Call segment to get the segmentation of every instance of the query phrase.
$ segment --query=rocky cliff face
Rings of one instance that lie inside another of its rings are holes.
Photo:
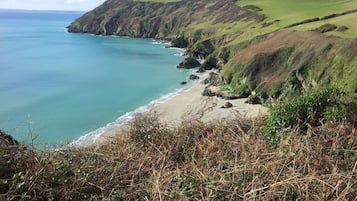
[[[173,38],[178,35],[192,23],[200,23],[210,21],[214,23],[224,23],[232,21],[250,19],[257,20],[261,20],[265,17],[258,15],[251,11],[240,8],[235,5],[233,0],[184,0],[176,2],[167,3],[149,2],[144,2],[129,0],[109,0],[92,11],[87,13],[69,26],[69,32],[91,33],[99,35],[112,35],[136,37],[165,38]]]

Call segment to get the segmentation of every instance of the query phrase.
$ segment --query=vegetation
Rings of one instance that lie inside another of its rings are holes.
[[[237,1],[237,5],[242,6],[253,5],[259,7],[263,11],[259,11],[268,17],[268,20],[274,20],[279,19],[279,22],[276,23],[278,27],[282,28],[291,24],[308,19],[312,19],[318,17],[323,17],[334,13],[338,13],[357,8],[357,2],[350,0],[302,0],[298,1],[290,0],[241,0]]]
[[[272,109],[266,126],[265,127],[264,134],[274,143],[278,143],[281,137],[288,134],[289,128],[296,127],[303,133],[307,131],[309,127],[315,127],[327,122],[328,121],[338,122],[345,121],[350,121],[352,124],[356,123],[356,116],[353,111],[357,111],[357,96],[351,95],[353,97],[346,97],[346,93],[335,87],[330,87],[311,91],[302,96],[294,98],[287,103],[277,106]]]
[[[189,57],[198,58],[205,57],[206,61],[201,69],[222,68],[222,74],[213,74],[215,86],[222,85],[222,96],[237,97],[248,97],[251,102],[263,102],[272,107],[270,116],[251,120],[238,117],[234,120],[205,123],[194,121],[183,122],[174,129],[159,121],[156,114],[139,115],[131,124],[130,130],[124,135],[113,139],[108,143],[100,146],[81,149],[68,148],[55,151],[35,151],[33,147],[24,147],[0,131],[0,199],[13,200],[354,200],[357,196],[357,133],[356,126],[357,102],[356,98],[357,86],[357,41],[349,38],[357,37],[356,0],[243,0],[239,1],[221,0],[152,1],[173,3],[158,4],[139,1],[109,1],[70,24],[69,31],[99,34],[171,39],[174,46],[186,48]],[[202,95],[217,96],[207,87]],[[228,101],[224,107],[233,107]],[[333,85],[340,87],[323,87]]]
[[[260,128],[264,125],[263,119],[247,120],[239,118],[231,121],[204,123],[194,121],[186,122],[174,129],[158,121],[155,113],[147,116],[139,116],[133,121],[129,133],[102,146],[82,149],[65,149],[54,151],[36,152],[0,138],[2,157],[0,169],[0,198],[8,200],[258,200],[353,200],[357,195],[357,131],[352,124],[328,122],[309,127],[303,132],[297,127],[286,128],[286,133],[274,147],[262,133]]]
[[[251,101],[273,105],[277,101],[283,101],[307,91],[311,88],[333,83],[342,87],[348,92],[357,90],[357,71],[354,67],[357,63],[355,55],[357,44],[353,39],[345,39],[329,37],[325,35],[334,35],[346,38],[353,38],[357,37],[356,11],[357,5],[356,1],[350,0],[327,1],[317,0],[312,1],[308,0],[297,1],[289,0],[243,0],[239,1],[223,0],[187,0],[161,5],[141,2],[123,1],[108,1],[100,7],[78,19],[70,27],[69,31],[113,35],[125,35],[135,37],[146,37],[163,38],[172,40],[174,46],[187,48],[187,55],[196,58],[205,58],[206,62],[201,66],[201,70],[215,68],[222,69],[222,88],[231,89],[228,94],[233,97],[249,97]],[[312,30],[324,34],[313,34]],[[130,6],[130,12],[124,9]]]

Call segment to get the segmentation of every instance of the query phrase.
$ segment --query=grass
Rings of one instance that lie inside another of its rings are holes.
[[[276,146],[271,146],[268,140],[261,135],[262,119],[244,120],[239,117],[231,121],[213,122],[206,124],[194,121],[186,122],[176,128],[170,128],[158,121],[155,115],[148,116],[139,116],[135,119],[127,136],[112,140],[104,146],[84,149],[62,150],[51,152],[36,152],[9,144],[5,147],[0,143],[4,152],[2,156],[7,162],[0,166],[0,198],[7,200],[199,200],[353,200],[357,195],[357,130],[351,125],[343,123],[327,123],[317,127],[311,127],[305,132],[292,127]]]
[[[297,1],[291,0],[242,0],[236,2],[240,6],[255,5],[263,9],[259,13],[267,15],[267,19],[262,22],[257,22],[253,20],[244,20],[235,22],[223,23],[215,23],[212,21],[208,21],[197,24],[193,23],[188,28],[189,32],[194,32],[198,30],[205,30],[206,32],[213,33],[204,39],[226,36],[229,34],[231,39],[227,41],[223,46],[235,45],[244,41],[250,40],[256,36],[272,32],[294,23],[317,17],[321,17],[336,13],[339,13],[357,8],[357,1],[349,0],[312,0],[314,1],[308,0]],[[329,23],[339,26],[347,26],[349,29],[343,32],[333,31],[325,34],[338,36],[346,38],[353,38],[357,37],[357,28],[356,13],[350,14],[322,21],[310,23],[294,27],[288,29],[306,31],[314,29],[324,24]],[[272,22],[275,21],[272,25],[265,27],[261,26],[264,23]]]
[[[342,12],[349,10],[356,9],[357,7],[357,2],[353,0],[301,0],[297,1],[293,0],[241,0],[236,3],[240,6],[250,5],[252,4],[257,6],[262,9],[261,13],[265,14],[270,20],[281,20],[278,24],[279,27],[283,27],[293,23],[301,21],[307,19],[318,17],[322,17],[330,14]]]
[[[349,29],[343,32],[334,31],[326,33],[324,34],[342,37],[351,38],[356,38],[357,36],[357,19],[357,13],[352,13],[352,14],[341,16],[339,17],[326,20],[315,22],[302,25],[292,28],[292,29],[306,31],[314,29],[322,25],[329,23],[329,24],[333,24],[339,27],[344,26],[348,27]]]

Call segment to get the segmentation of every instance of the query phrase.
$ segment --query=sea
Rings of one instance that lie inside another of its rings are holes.
[[[19,141],[27,144],[32,143],[37,146],[58,147],[63,145],[84,146],[93,143],[98,136],[111,129],[119,126],[131,119],[137,113],[146,111],[155,104],[159,104],[187,89],[179,83],[188,80],[189,71],[176,69],[177,64],[184,59],[183,50],[179,49],[166,48],[168,43],[151,39],[136,39],[124,37],[104,36],[96,36],[88,34],[76,34],[67,32],[66,28],[72,21],[81,16],[84,12],[50,11],[0,10],[0,129],[9,134]]]

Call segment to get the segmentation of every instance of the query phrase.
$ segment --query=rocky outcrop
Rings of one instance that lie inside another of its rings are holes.
[[[193,74],[189,76],[190,81],[191,80],[195,80],[201,78],[199,76],[195,75],[193,75]]]
[[[217,57],[211,56],[209,56],[204,62],[201,67],[202,68],[205,70],[217,69],[219,68],[218,61],[216,58]]]
[[[185,60],[181,62],[177,67],[178,68],[189,69],[199,67],[201,65],[195,58],[191,57],[188,57],[184,59]]]

